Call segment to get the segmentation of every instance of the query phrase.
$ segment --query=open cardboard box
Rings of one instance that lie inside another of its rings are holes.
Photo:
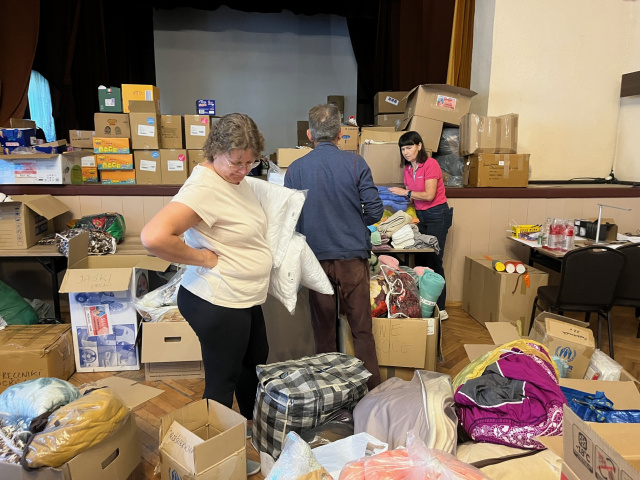
[[[569,378],[583,379],[595,347],[593,334],[585,322],[547,312],[543,312],[535,318],[532,335],[528,337],[519,335],[516,325],[510,322],[489,322],[485,324],[495,344],[464,344],[465,351],[471,361],[501,345],[523,338],[529,338],[544,344],[549,348],[550,354],[567,360],[569,367]]]

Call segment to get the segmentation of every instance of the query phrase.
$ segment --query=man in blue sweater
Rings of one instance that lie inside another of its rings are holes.
[[[371,249],[370,232],[367,227],[379,221],[383,214],[383,205],[373,181],[371,171],[365,160],[354,152],[340,150],[336,145],[341,138],[340,112],[335,105],[317,105],[310,110],[308,136],[315,146],[314,150],[292,163],[285,174],[285,187],[308,191],[296,231],[303,234],[329,278],[339,288],[341,301],[352,331],[355,353],[372,375],[368,382],[369,389],[373,388],[381,382],[372,328],[368,260]],[[309,295],[316,353],[332,352],[336,350],[336,306],[334,296],[310,291]]]

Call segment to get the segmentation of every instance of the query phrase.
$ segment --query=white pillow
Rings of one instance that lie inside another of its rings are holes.
[[[334,290],[332,284],[322,268],[314,253],[308,245],[305,240],[300,259],[301,265],[301,284],[306,287],[319,293],[326,294],[333,294]]]
[[[278,267],[273,267],[271,271],[268,293],[280,301],[292,315],[294,314],[301,277],[301,254],[306,244],[305,237],[295,232],[290,241],[283,263]]]

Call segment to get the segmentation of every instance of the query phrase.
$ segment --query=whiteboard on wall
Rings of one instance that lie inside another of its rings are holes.
[[[356,114],[357,67],[345,18],[333,15],[295,15],[287,10],[280,13],[247,13],[221,7],[214,11],[180,8],[169,10],[154,10],[154,34],[156,82],[160,90],[160,103],[162,114],[196,114],[195,103],[197,99],[215,99],[217,116],[237,112],[246,113],[254,119],[266,139],[265,153],[271,153],[280,147],[294,147],[297,142],[297,120],[307,120],[309,108],[326,101],[328,95],[345,95],[345,117]]]

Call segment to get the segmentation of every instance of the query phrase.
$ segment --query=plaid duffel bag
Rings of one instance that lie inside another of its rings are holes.
[[[265,365],[258,365],[256,369],[259,382],[253,414],[252,443],[258,452],[266,452],[276,460],[281,453],[287,432],[294,431],[299,434],[323,424],[332,414],[341,409],[352,410],[358,402],[368,391],[366,383],[371,374],[364,368],[362,361],[349,355],[338,353],[325,353],[293,360]]]

